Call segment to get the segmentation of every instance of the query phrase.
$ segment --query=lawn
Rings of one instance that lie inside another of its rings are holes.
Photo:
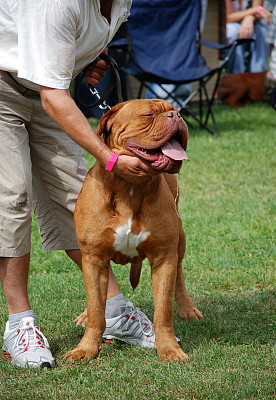
[[[31,303],[38,316],[42,331],[46,334],[57,362],[57,369],[37,371],[20,369],[1,359],[0,364],[0,400],[38,400],[98,400],[167,399],[188,400],[197,399],[226,400],[275,399],[275,243],[273,235],[275,230],[275,157],[276,112],[267,104],[253,104],[237,110],[223,105],[214,106],[221,137],[216,138],[197,128],[190,129],[190,138],[187,151],[190,161],[183,165],[180,175],[180,212],[187,240],[187,250],[183,265],[188,290],[205,318],[199,322],[184,322],[180,320],[174,307],[174,322],[175,334],[182,340],[182,348],[191,358],[186,362],[160,362],[154,350],[149,350],[118,344],[105,344],[97,359],[89,362],[71,362],[62,360],[62,354],[77,345],[83,334],[83,328],[74,326],[73,320],[86,306],[86,296],[81,274],[76,266],[61,252],[45,254],[41,252],[41,243],[36,224],[33,220],[32,247],[32,258],[30,270],[29,289]],[[149,264],[145,261],[139,286],[133,294],[128,278],[129,266],[114,265],[114,271],[121,289],[126,298],[138,306],[152,319],[154,310],[152,296]],[[0,328],[2,333],[8,316],[2,291],[0,297]],[[87,162],[90,166],[93,160],[86,154]]]

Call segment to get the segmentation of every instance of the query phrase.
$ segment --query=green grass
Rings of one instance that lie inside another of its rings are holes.
[[[43,254],[35,221],[33,222],[32,251],[29,285],[30,300],[35,311],[39,317],[41,328],[46,334],[57,362],[57,368],[52,371],[38,371],[17,369],[5,361],[0,360],[0,399],[18,400],[35,399],[67,400],[134,399],[169,399],[186,400],[199,399],[224,400],[275,399],[275,393],[275,266],[275,243],[273,235],[275,228],[275,154],[276,112],[266,104],[253,104],[237,110],[221,105],[214,107],[221,137],[215,138],[197,128],[191,129],[188,150],[190,161],[183,165],[180,175],[180,212],[187,239],[187,251],[183,265],[188,290],[206,319],[199,322],[181,322],[174,308],[174,323],[175,333],[182,341],[182,347],[190,356],[188,363],[160,362],[154,351],[117,344],[105,345],[97,359],[89,362],[70,362],[62,360],[62,354],[77,345],[85,330],[74,325],[73,320],[86,306],[86,296],[80,272],[62,252]],[[129,266],[114,266],[114,271],[121,289],[127,299],[132,301],[152,319],[153,307],[149,264],[145,262],[139,287],[133,293],[128,280]],[[3,332],[7,316],[4,295],[0,294],[0,327]],[[88,165],[92,164],[93,159],[86,154]]]

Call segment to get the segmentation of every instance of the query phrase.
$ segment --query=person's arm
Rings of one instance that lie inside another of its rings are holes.
[[[252,36],[254,31],[254,23],[259,20],[263,18],[268,25],[271,17],[271,13],[262,7],[263,1],[261,0],[253,0],[251,8],[240,11],[233,11],[231,5],[231,0],[226,0],[226,23],[231,23],[236,22],[241,23],[241,27],[239,33],[240,38],[248,38]]]
[[[105,166],[107,163],[112,153],[102,140],[94,131],[83,114],[76,105],[74,101],[71,97],[68,89],[54,89],[43,86],[40,86],[40,94],[43,108],[47,113],[62,129],[62,130],[82,147],[90,153]],[[140,183],[146,180],[152,175],[149,167],[135,157],[125,156],[123,155],[118,157],[112,171],[113,171],[128,181],[135,183]]]
[[[259,14],[258,11],[260,6],[262,6],[263,2],[262,0],[253,0],[251,8],[239,11],[233,11],[231,5],[231,0],[227,0],[225,1],[226,11],[226,23],[237,22],[241,22],[245,17],[249,17],[253,18],[254,21],[256,17],[259,18],[264,18],[266,21],[267,14],[272,14],[267,11],[267,10],[263,9],[263,15]]]

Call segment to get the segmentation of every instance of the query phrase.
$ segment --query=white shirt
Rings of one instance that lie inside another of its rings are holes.
[[[129,15],[131,0],[113,0],[110,25],[100,12],[100,0],[0,0],[0,69],[10,72],[16,80],[30,89],[38,90],[38,85],[61,89],[68,89],[71,81],[82,69],[97,57],[111,40],[122,22],[126,20]]]

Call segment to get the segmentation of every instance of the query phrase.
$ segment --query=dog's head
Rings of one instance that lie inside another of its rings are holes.
[[[186,152],[188,137],[188,130],[186,125],[179,113],[171,104],[164,100],[150,99],[143,100],[133,100],[118,104],[106,113],[101,119],[97,132],[99,135],[103,134],[104,141],[110,148],[113,151],[120,155],[125,155],[136,156],[145,162],[149,163],[154,170],[162,172],[175,173],[179,171],[183,160],[188,160]]]

